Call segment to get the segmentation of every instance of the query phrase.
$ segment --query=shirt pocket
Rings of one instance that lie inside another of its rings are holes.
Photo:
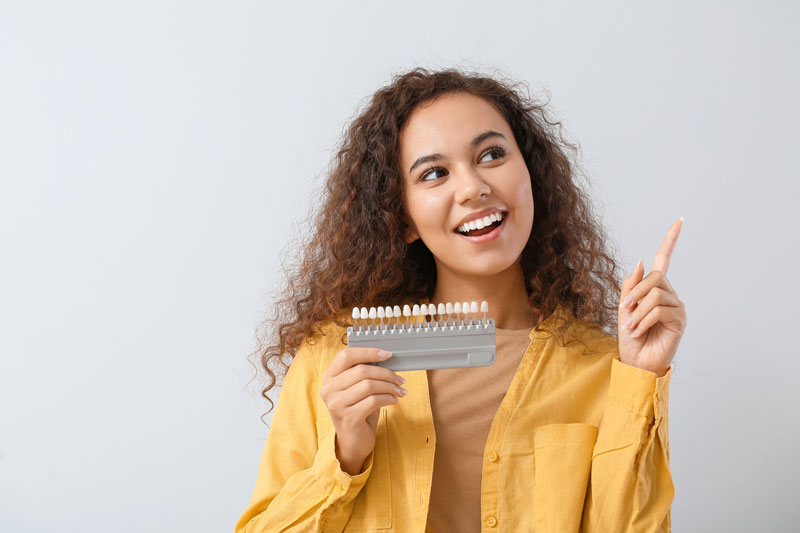
[[[390,529],[392,525],[391,490],[391,481],[389,459],[387,420],[387,410],[382,407],[376,429],[376,441],[373,453],[373,463],[372,470],[364,486],[356,497],[352,513],[343,531],[368,531]]]
[[[592,455],[598,432],[597,426],[585,423],[560,423],[541,426],[535,429],[534,438],[535,472],[534,513],[535,530],[539,533],[557,532],[561,533],[578,532],[591,469]]]

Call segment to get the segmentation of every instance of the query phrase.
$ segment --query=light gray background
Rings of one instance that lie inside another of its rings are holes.
[[[280,277],[279,253],[305,217],[311,191],[319,185],[345,125],[392,76],[414,66],[478,68],[528,82],[534,93],[551,95],[551,109],[580,148],[595,200],[628,272],[641,257],[648,269],[668,226],[682,214],[686,220],[668,276],[687,308],[689,324],[679,350],[671,390],[671,460],[677,492],[673,507],[674,531],[791,531],[800,525],[797,394],[797,224],[800,68],[796,2],[581,3],[395,2],[305,3],[150,1],[128,2],[3,2],[0,6],[0,528],[5,532],[230,531],[251,496],[266,430],[259,417],[264,411],[246,356],[254,345],[254,330]]]

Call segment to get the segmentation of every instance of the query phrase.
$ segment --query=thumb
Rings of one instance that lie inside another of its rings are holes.
[[[366,420],[370,427],[374,430],[376,430],[381,408],[379,406],[376,410],[369,414]]]

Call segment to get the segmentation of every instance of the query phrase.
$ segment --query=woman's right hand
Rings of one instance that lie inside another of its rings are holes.
[[[381,407],[397,403],[407,392],[400,387],[405,380],[389,369],[364,363],[383,361],[377,348],[346,348],[337,353],[327,370],[323,373],[320,394],[328,409],[336,432],[335,441],[336,455],[343,470],[351,475],[359,474],[364,461],[373,449],[375,444],[375,433]]]

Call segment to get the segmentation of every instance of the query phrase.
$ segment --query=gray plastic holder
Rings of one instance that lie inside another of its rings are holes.
[[[492,365],[496,359],[496,340],[494,319],[479,320],[474,324],[465,324],[441,326],[433,325],[418,327],[395,328],[391,326],[384,329],[363,329],[355,330],[352,326],[347,328],[347,337],[348,347],[379,348],[390,352],[394,355],[385,361],[369,363],[396,371],[430,370],[448,368],[480,367]]]

